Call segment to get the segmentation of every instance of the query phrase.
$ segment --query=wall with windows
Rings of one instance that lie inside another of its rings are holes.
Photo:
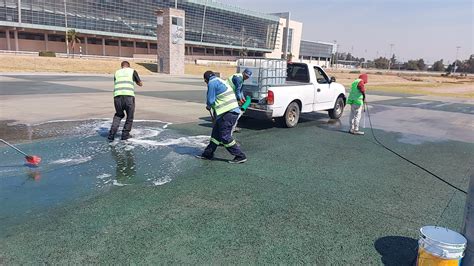
[[[330,43],[326,42],[314,41],[310,41],[302,40],[300,46],[300,61],[311,63],[315,63],[319,65],[329,67],[330,63],[333,53],[335,44]]]
[[[21,9],[21,23],[38,25],[44,28],[51,27],[65,27],[65,22],[67,17],[68,28],[76,29],[79,33],[83,30],[121,34],[135,35],[137,38],[156,37],[156,10],[165,7],[174,7],[174,1],[166,0],[80,0],[22,0],[19,8],[17,0],[0,0],[0,26],[9,24],[5,22],[20,22],[19,11]],[[220,3],[215,1],[201,0],[189,0],[185,1],[178,1],[178,8],[185,10],[185,38],[188,43],[199,44],[210,46],[218,44],[232,47],[238,49],[265,49],[269,51],[274,49],[278,26],[278,17],[259,13]],[[66,13],[64,4],[66,3]]]
[[[300,49],[300,45],[302,34],[303,24],[300,22],[294,21],[290,19],[289,27],[290,29],[289,33],[290,33],[287,50],[288,54],[292,54],[292,59],[295,60],[299,58]],[[286,42],[286,36],[287,32],[286,25],[286,18],[280,18],[279,23],[279,27],[275,46],[272,52],[265,55],[268,58],[283,58]]]

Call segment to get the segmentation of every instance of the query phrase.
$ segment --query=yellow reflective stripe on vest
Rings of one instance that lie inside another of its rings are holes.
[[[218,116],[224,113],[239,107],[233,89],[224,81],[222,79],[216,78],[218,80],[213,82],[221,82],[226,85],[227,90],[216,96],[216,100],[213,107],[215,111],[217,116]]]
[[[134,69],[130,68],[123,68],[116,71],[115,74],[114,93],[114,97],[117,96],[123,95],[128,96],[135,96],[134,91],[135,88],[133,78]]]
[[[217,140],[216,139],[211,137],[210,141],[217,145],[218,145],[222,144]]]

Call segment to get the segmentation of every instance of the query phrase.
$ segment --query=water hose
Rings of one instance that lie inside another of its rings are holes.
[[[464,190],[452,184],[441,177],[432,172],[420,165],[406,158],[395,151],[388,147],[378,140],[374,132],[374,131],[371,120],[369,109],[366,103],[364,103],[367,114],[369,120],[369,124],[371,129],[372,135],[377,144],[378,144],[387,150],[391,152],[402,159],[415,166],[429,174],[437,179],[442,182],[456,190],[464,194],[468,193]]]
[[[250,106],[251,102],[251,98],[250,96],[246,96],[245,100],[246,98],[246,100],[244,104],[242,105],[240,109],[243,111],[246,111],[249,106]]]

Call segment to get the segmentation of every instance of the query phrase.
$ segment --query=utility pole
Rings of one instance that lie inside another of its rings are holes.
[[[334,40],[334,56],[333,63],[336,69],[337,67],[337,40]]]
[[[464,265],[474,265],[474,174],[471,174],[468,191],[465,208],[464,226],[463,227],[462,233],[468,241],[467,248],[465,252],[465,256],[462,261]]]
[[[177,9],[177,0],[175,0],[175,9]]]
[[[388,69],[390,72],[391,62],[391,58],[393,54],[393,48],[394,44],[390,44],[390,51],[389,58]]]
[[[453,76],[456,72],[456,68],[458,57],[458,52],[461,47],[459,46],[457,46],[456,49],[456,56],[453,69]]]
[[[65,22],[65,36],[66,48],[67,58],[69,58],[69,49],[68,32],[67,15],[67,8],[66,1],[68,0],[64,0],[64,6]]]

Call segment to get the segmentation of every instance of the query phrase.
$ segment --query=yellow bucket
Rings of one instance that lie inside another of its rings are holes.
[[[447,228],[432,226],[425,226],[420,229],[421,236],[420,236],[417,262],[417,266],[460,266],[467,243],[466,238],[460,234]]]

